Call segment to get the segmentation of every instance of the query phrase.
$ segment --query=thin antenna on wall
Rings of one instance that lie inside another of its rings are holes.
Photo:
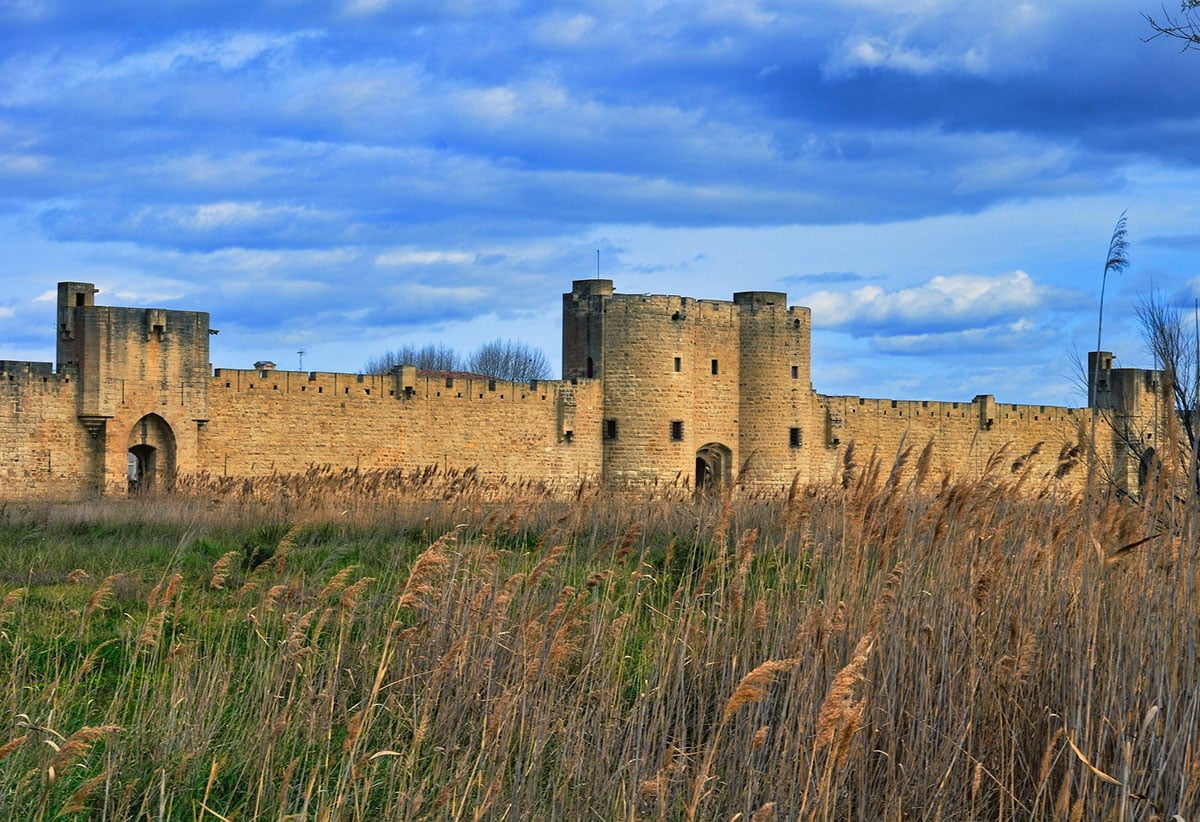
[[[600,251],[598,248],[596,252],[597,257],[596,272],[596,279],[600,279]]]
[[[306,349],[301,348],[296,351],[299,357],[299,365],[298,370],[303,372],[303,358],[306,353]]]

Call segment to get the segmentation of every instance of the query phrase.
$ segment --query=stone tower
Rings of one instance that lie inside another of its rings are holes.
[[[823,431],[817,431],[814,394],[811,382],[811,310],[803,307],[788,307],[786,293],[754,291],[735,293],[734,300],[739,320],[739,451],[748,476],[772,484],[787,483],[798,474],[802,482],[811,474],[808,454],[823,441]]]
[[[670,478],[700,486],[737,480],[741,465],[762,465],[754,481],[786,483],[798,472],[806,480],[814,409],[809,356],[810,315],[807,308],[788,308],[785,294],[778,292],[743,292],[732,301],[698,300],[680,296],[614,294],[611,280],[580,280],[563,299],[563,379],[602,381],[602,471],[607,481],[636,482]]]
[[[170,485],[176,473],[196,471],[198,430],[208,418],[209,360],[209,317],[208,313],[95,305],[94,296],[99,290],[91,283],[61,282],[58,287],[57,371],[77,375],[77,418],[90,436],[88,472],[98,490]]]
[[[1141,487],[1153,465],[1161,436],[1165,435],[1163,421],[1170,410],[1171,397],[1163,393],[1163,371],[1132,368],[1114,368],[1113,352],[1100,351],[1088,353],[1088,376],[1089,406],[1099,410],[1102,423],[1108,431],[1097,433],[1097,447],[1107,442],[1112,452],[1100,456],[1110,468],[1113,482],[1122,489],[1133,490]]]

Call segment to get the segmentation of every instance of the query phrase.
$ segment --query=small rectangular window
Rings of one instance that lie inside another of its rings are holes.
[[[674,372],[681,372],[681,357],[674,357]]]
[[[798,379],[799,375],[799,368],[796,364],[791,367],[791,379]]]
[[[791,427],[789,430],[789,445],[793,448],[799,448],[802,443],[801,429],[798,427]]]
[[[717,359],[713,359],[711,362],[711,372],[714,376],[719,374],[719,365]]]
[[[617,437],[617,419],[604,419],[604,439],[615,440]]]
[[[670,435],[672,440],[677,441],[683,440],[684,436],[684,421],[676,420],[670,422]]]
[[[454,383],[454,379],[448,376],[445,380],[445,388],[452,388]]]

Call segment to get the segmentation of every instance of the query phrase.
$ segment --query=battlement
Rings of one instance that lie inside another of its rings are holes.
[[[36,378],[47,379],[55,374],[52,363],[39,362],[0,360],[0,378],[9,381]]]
[[[516,383],[463,372],[431,372],[419,370],[412,366],[400,366],[387,374],[369,374],[342,372],[292,371],[269,368],[241,369],[215,368],[212,380],[212,390],[229,392],[271,392],[284,395],[309,395],[340,399],[351,397],[358,399],[460,399],[471,400],[548,401],[564,383],[554,380],[537,380]]]
[[[212,368],[208,361],[209,315],[201,312],[96,305],[92,283],[59,283],[56,365],[0,360],[0,484],[10,496],[71,495],[167,488],[180,473],[248,477],[269,473],[297,473],[315,465],[362,469],[438,466],[442,470],[469,470],[479,478],[704,484],[734,482],[759,488],[787,488],[793,481],[826,482],[843,476],[850,443],[885,460],[932,442],[931,471],[974,478],[1000,468],[1067,483],[1079,458],[1085,409],[997,402],[991,393],[962,402],[817,395],[811,383],[811,310],[789,305],[784,291],[742,291],[728,301],[663,294],[616,294],[612,280],[577,280],[563,297],[563,379],[515,383],[472,373],[423,371],[405,364],[385,374],[282,370],[264,358],[248,369]],[[1140,483],[1139,463],[1129,450],[1156,446],[1156,415],[1172,406],[1159,398],[1163,383],[1160,372],[1114,368],[1112,353],[1099,351],[1089,359],[1096,408],[1113,422],[1109,443],[1100,451],[1116,482],[1131,488]]]

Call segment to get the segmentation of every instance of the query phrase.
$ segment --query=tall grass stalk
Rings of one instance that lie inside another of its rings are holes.
[[[700,497],[662,486],[637,492],[493,485],[421,474],[348,482],[337,472],[287,480],[288,496],[273,496],[281,480],[137,502],[9,508],[0,536],[9,563],[0,609],[0,818],[565,819],[1009,818],[1186,816],[1200,801],[1196,702],[1198,595],[1184,477],[1141,502],[1040,488],[1019,471],[970,482],[939,480],[903,449],[892,465],[850,461],[836,484]],[[1103,543],[1082,538],[1092,517]],[[117,540],[124,553],[96,550]]]

